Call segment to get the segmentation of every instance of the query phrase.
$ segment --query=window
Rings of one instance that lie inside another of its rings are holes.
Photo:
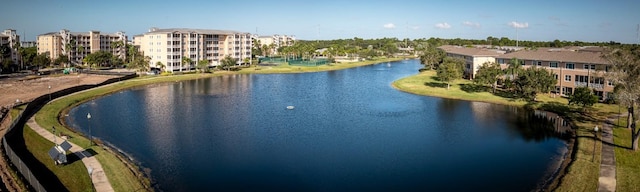
[[[525,65],[525,60],[519,60],[519,61],[521,65]]]
[[[595,65],[591,65],[591,69],[594,70],[596,69],[596,66]]]
[[[585,83],[589,81],[589,77],[587,76],[580,75],[576,75],[575,77],[575,81],[578,82],[580,82]]]
[[[565,81],[571,81],[571,75],[565,75]]]
[[[613,81],[607,81],[607,85],[610,86],[614,86],[614,85]]]
[[[541,66],[542,64],[542,62],[541,61],[537,61],[537,66]]]
[[[556,62],[551,62],[550,65],[551,68],[557,68],[558,67],[558,63]]]
[[[559,77],[559,75],[557,74],[553,74],[555,79],[558,79]]]
[[[574,69],[574,63],[566,63],[565,68],[568,69]]]
[[[584,64],[583,66],[584,68],[582,69],[589,69],[589,65],[588,64]]]
[[[161,42],[157,42],[157,45],[161,45]]]

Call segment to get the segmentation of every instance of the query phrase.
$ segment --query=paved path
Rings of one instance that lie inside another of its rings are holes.
[[[608,118],[603,127],[602,136],[603,145],[602,146],[600,173],[598,188],[598,192],[614,192],[616,189],[616,166],[614,146],[613,137],[613,123],[618,116]]]
[[[103,170],[101,165],[97,159],[84,149],[73,143],[69,142],[73,147],[69,150],[76,155],[81,159],[85,166],[88,170],[92,169],[91,179],[94,187],[97,192],[112,192],[114,191]],[[35,115],[29,119],[27,123],[28,126],[35,131],[40,135],[48,140],[53,142],[54,135],[50,132],[44,129],[38,125],[35,121]],[[61,138],[56,136],[56,142],[59,144],[65,141]]]

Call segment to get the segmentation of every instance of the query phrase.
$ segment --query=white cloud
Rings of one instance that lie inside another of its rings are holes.
[[[476,22],[476,23],[468,21],[464,21],[466,22],[463,22],[463,26],[464,25],[475,28],[480,28],[481,26],[480,24]]]
[[[445,22],[446,23],[438,23],[434,26],[437,28],[443,29],[447,29],[451,28],[451,24],[450,26],[449,24]]]
[[[396,28],[395,24],[391,23],[386,23],[388,24],[384,24],[383,27],[387,29],[392,29]]]
[[[514,28],[528,28],[529,26],[530,25],[526,22],[522,23],[518,23],[518,22],[513,21],[509,23],[508,24],[508,25]]]

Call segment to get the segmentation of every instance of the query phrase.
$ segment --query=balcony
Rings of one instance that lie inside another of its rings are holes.
[[[585,82],[575,82],[575,87],[588,87],[586,86],[593,88],[597,90],[603,90],[604,88],[604,84],[589,83]]]

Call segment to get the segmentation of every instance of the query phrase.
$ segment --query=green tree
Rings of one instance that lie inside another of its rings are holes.
[[[428,70],[436,69],[438,68],[438,64],[442,62],[445,56],[445,52],[442,50],[437,48],[431,47],[429,47],[424,50],[422,55],[420,55],[420,60],[423,65],[425,65],[425,69],[430,69]]]
[[[517,79],[518,73],[522,71],[522,65],[520,64],[520,60],[519,60],[516,58],[512,58],[509,63],[508,68],[507,67],[508,74],[510,74],[509,78],[512,80],[513,80]]]
[[[69,63],[68,57],[64,56],[66,55],[60,54],[53,62],[54,65],[59,65]]]
[[[538,68],[534,66],[523,71],[518,75],[518,79],[514,82],[516,87],[516,94],[520,95],[520,97],[530,100],[536,100],[537,93],[545,92],[549,92],[556,86],[557,80],[553,75],[553,73],[543,68]]]
[[[182,66],[180,70],[181,72],[183,67],[184,68],[186,65],[189,69],[190,72],[191,67],[192,59],[188,57],[184,56],[183,55],[181,62],[182,60]]]
[[[598,97],[596,95],[592,94],[592,90],[590,88],[586,87],[579,87],[575,89],[573,94],[569,96],[569,104],[572,105],[582,105],[582,107],[593,106],[598,101]]]
[[[610,48],[603,54],[603,58],[609,61],[610,65],[610,71],[607,75],[607,78],[615,83],[616,87],[616,99],[623,105],[627,106],[628,116],[627,128],[631,129],[632,137],[632,146],[633,150],[638,150],[638,141],[640,137],[640,133],[637,129],[637,115],[635,112],[635,107],[640,97],[640,47],[623,47],[621,48]]]
[[[230,68],[236,64],[236,60],[229,55],[227,55],[221,60],[221,64],[218,66],[222,69],[230,70]]]
[[[99,51],[87,55],[83,60],[83,62],[87,63],[90,69],[92,65],[98,65],[96,66],[102,67],[107,65],[112,66],[113,62],[118,62],[114,60],[113,55],[112,53],[105,51]]]
[[[450,83],[455,80],[461,78],[461,77],[463,73],[459,68],[456,63],[450,62],[443,62],[445,63],[441,64],[437,71],[437,76],[439,80],[447,84],[447,89],[451,88],[450,87]]]
[[[203,59],[205,60],[199,60],[197,63],[197,67],[200,71],[201,72],[209,72],[209,60]]]
[[[48,53],[41,53],[36,55],[33,60],[33,65],[34,65],[39,68],[41,67],[45,67],[50,65],[51,64],[51,60]]]
[[[490,84],[492,88],[492,91],[495,95],[497,86],[497,82],[499,78],[502,74],[502,71],[498,63],[492,62],[486,62],[479,68],[475,77],[473,80],[474,83],[481,84]]]
[[[165,66],[161,61],[157,61],[155,65],[155,67],[160,69],[161,72],[164,71]]]

